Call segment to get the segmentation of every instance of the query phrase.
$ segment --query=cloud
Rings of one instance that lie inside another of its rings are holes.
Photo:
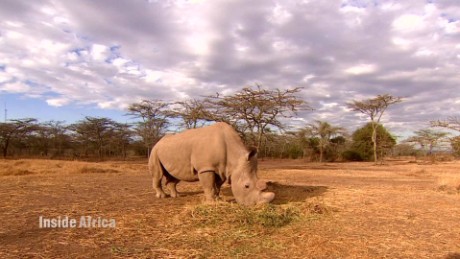
[[[424,26],[424,21],[422,16],[410,14],[404,14],[394,20],[392,24],[394,29],[404,32],[410,32],[418,30],[423,30]]]
[[[104,109],[123,109],[130,103],[143,99],[159,99],[172,100],[213,94],[218,91],[228,93],[256,83],[272,88],[304,87],[300,95],[317,110],[313,112],[300,112],[298,123],[320,118],[352,129],[365,122],[364,118],[346,110],[346,103],[351,100],[368,98],[384,93],[407,97],[406,101],[388,110],[387,121],[394,131],[420,128],[428,120],[454,115],[458,107],[460,18],[460,8],[456,1],[442,0],[429,2],[417,1],[370,1],[364,0],[304,1],[296,0],[250,1],[233,0],[219,1],[98,1],[84,0],[54,1],[48,0],[25,3],[19,1],[7,0],[2,2],[0,10],[0,92],[17,93],[44,99],[50,106],[87,105]]]
[[[357,65],[347,68],[344,72],[348,74],[355,75],[367,74],[375,72],[377,69],[376,65],[372,64],[360,64],[358,65]]]
[[[27,93],[31,90],[29,86],[21,83],[15,82],[7,82],[9,83],[4,83],[0,85],[0,91],[2,91],[10,93]]]
[[[66,98],[50,98],[52,99],[47,99],[46,101],[48,105],[56,107],[60,107],[66,105],[70,103],[70,100]]]

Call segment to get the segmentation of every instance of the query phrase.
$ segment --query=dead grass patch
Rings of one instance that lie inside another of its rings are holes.
[[[438,177],[436,190],[439,191],[446,192],[450,194],[460,194],[460,174],[448,174],[439,176]]]
[[[120,173],[120,171],[114,169],[108,168],[100,168],[88,166],[84,166],[78,171],[81,173]]]
[[[220,203],[216,205],[200,205],[190,208],[186,212],[186,218],[190,219],[193,223],[204,226],[212,226],[226,224],[252,228],[255,227],[260,227],[271,228],[282,227],[302,217],[303,215],[300,208],[292,206],[280,206],[268,205],[252,208],[230,203]]]
[[[26,175],[35,174],[35,172],[25,169],[12,168],[12,169],[7,170],[2,174],[8,176],[14,175],[12,176],[19,176]]]
[[[424,169],[416,169],[418,170],[414,170],[407,174],[409,176],[416,176],[427,175],[427,171]]]
[[[9,176],[13,175],[18,176],[33,174],[60,174],[101,173],[120,173],[124,172],[133,173],[142,171],[147,172],[147,164],[140,162],[136,164],[131,163],[109,162],[103,162],[97,163],[74,161],[50,160],[28,159],[23,159],[19,160],[0,160],[0,176]]]
[[[187,232],[185,240],[183,235],[177,233],[169,242],[183,245],[201,247],[201,257],[224,258],[258,257],[261,255],[270,256],[273,252],[273,256],[282,251],[286,251],[291,244],[291,237],[299,234],[297,230],[307,228],[316,222],[332,220],[331,214],[334,210],[324,204],[315,202],[296,202],[280,205],[267,205],[252,207],[248,207],[233,203],[221,203],[210,205],[202,204],[191,206],[187,206],[184,210],[175,220],[180,225],[180,229]]]
[[[146,163],[122,162],[106,162],[96,163],[65,161],[27,160],[0,161],[0,176],[7,170],[30,170],[34,175],[0,177],[0,258],[256,258],[455,258],[460,250],[459,196],[448,193],[458,188],[460,162],[449,162],[432,165],[421,165],[400,162],[377,167],[369,163],[312,164],[301,161],[261,161],[259,177],[272,183],[267,188],[276,193],[275,203],[265,206],[243,207],[235,203],[201,204],[203,191],[199,183],[180,183],[178,188],[182,195],[178,198],[155,199]],[[37,221],[39,214],[50,217],[91,215],[116,219],[116,229],[39,229]],[[225,198],[232,198],[230,188],[224,187]],[[83,168],[91,174],[80,173]],[[110,169],[120,172],[111,174]]]

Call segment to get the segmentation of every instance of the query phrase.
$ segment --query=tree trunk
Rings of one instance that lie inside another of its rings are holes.
[[[263,133],[260,131],[258,132],[257,141],[257,149],[260,149],[262,142],[262,137]]]
[[[3,158],[6,158],[8,153],[9,141],[8,137],[5,141],[4,145],[2,149],[4,150],[2,150],[3,152]]]
[[[373,147],[374,163],[377,163],[377,124],[374,122],[373,121],[372,128],[372,137]]]
[[[322,163],[323,159],[324,148],[323,147],[321,143],[320,143],[319,147],[320,151],[319,149],[320,153],[320,155],[319,162]]]

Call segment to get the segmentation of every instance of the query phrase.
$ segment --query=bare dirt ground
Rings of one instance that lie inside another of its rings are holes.
[[[460,258],[460,161],[432,164],[393,160],[379,167],[370,163],[328,163],[324,164],[306,163],[300,160],[279,160],[259,161],[259,177],[272,182],[269,188],[277,194],[274,204],[266,207],[246,208],[233,203],[229,186],[223,188],[224,202],[212,205],[201,205],[202,192],[199,183],[181,183],[177,186],[183,197],[155,199],[145,162],[109,162],[99,163],[35,160],[0,160],[0,258],[283,258]],[[39,216],[46,218],[91,216],[116,220],[116,228],[39,228]]]

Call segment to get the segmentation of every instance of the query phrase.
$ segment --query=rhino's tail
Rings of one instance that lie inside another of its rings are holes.
[[[163,168],[160,161],[157,153],[157,149],[154,147],[151,152],[148,165],[149,171],[152,177],[152,184],[153,188],[156,192],[156,196],[159,198],[163,198],[166,196],[163,190],[162,191],[161,181],[164,175],[163,172]]]
[[[160,175],[162,174],[161,163],[158,156],[156,148],[154,147],[151,151],[148,163],[148,169],[152,177],[156,175]]]

